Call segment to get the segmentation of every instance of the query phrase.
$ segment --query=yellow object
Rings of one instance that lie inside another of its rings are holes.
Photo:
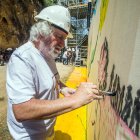
[[[54,140],[86,140],[86,106],[85,106],[73,111],[60,116],[57,119],[55,127],[55,136]],[[76,88],[81,82],[85,82],[87,78],[86,68],[84,67],[75,67],[74,71],[72,73],[65,84],[69,87]]]
[[[47,139],[45,140],[54,140],[54,135],[56,134],[51,135],[53,136],[47,137]]]

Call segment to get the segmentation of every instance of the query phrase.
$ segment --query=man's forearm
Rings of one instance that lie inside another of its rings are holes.
[[[91,83],[81,83],[77,90],[76,89],[75,93],[70,96],[65,96],[64,98],[60,98],[55,100],[46,100],[32,99],[26,102],[19,104],[17,104],[13,105],[13,109],[15,116],[18,121],[23,121],[25,120],[46,118],[53,117],[57,116],[75,109],[87,104],[93,101],[94,100],[98,100],[103,99],[102,95],[98,95],[99,93],[99,89],[98,91],[97,86]]]
[[[72,105],[74,105],[76,101],[71,98],[73,97],[64,97],[66,98],[62,98],[55,100],[44,100],[32,99],[26,102],[19,104],[13,105],[13,108],[15,116],[18,121],[22,121],[27,120],[34,119],[49,118],[57,116],[75,109],[78,107],[74,106]]]

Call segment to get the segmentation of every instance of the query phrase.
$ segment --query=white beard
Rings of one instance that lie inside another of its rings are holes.
[[[51,46],[50,48],[45,46],[44,42],[40,42],[40,45],[39,49],[42,54],[46,57],[53,57],[51,58],[56,59],[60,53],[60,51],[56,50],[55,51],[55,47],[56,47],[58,46],[53,47],[55,46]]]
[[[60,53],[60,51],[55,50],[55,47],[52,47],[50,51],[49,50],[49,54],[53,57],[51,58],[56,59]]]

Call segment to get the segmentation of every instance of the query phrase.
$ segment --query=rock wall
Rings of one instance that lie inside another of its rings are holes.
[[[140,0],[96,0],[96,4],[91,24],[89,36],[88,53],[88,81],[92,82],[98,85],[101,90],[116,92],[116,96],[107,96],[102,100],[98,101],[94,101],[88,105],[87,126],[87,140],[136,140],[140,139],[140,86],[139,82],[140,76],[140,13]]]
[[[0,3],[0,48],[13,48],[17,47],[25,41],[26,41],[29,35],[29,30],[31,26],[34,22],[34,18],[33,20],[34,14],[35,14],[42,8],[42,4],[40,1],[36,0],[1,0]]]

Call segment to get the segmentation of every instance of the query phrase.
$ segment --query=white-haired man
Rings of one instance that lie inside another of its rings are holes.
[[[70,28],[70,15],[68,9],[62,6],[55,5],[46,8],[41,11],[35,18],[38,22],[32,26],[30,33],[30,37],[28,42],[19,47],[12,55],[9,61],[7,68],[7,80],[6,84],[8,97],[8,114],[7,121],[9,130],[13,138],[17,140],[44,140],[49,138],[53,134],[55,121],[57,116],[67,112],[71,111],[89,103],[96,99],[100,99],[103,97],[97,95],[99,92],[96,85],[94,85],[91,83],[81,83],[77,90],[63,86],[59,80],[59,75],[55,63],[54,59],[58,56],[61,50],[64,46],[64,42],[67,37],[70,36],[69,30]],[[64,94],[64,98],[58,98],[59,91]]]

